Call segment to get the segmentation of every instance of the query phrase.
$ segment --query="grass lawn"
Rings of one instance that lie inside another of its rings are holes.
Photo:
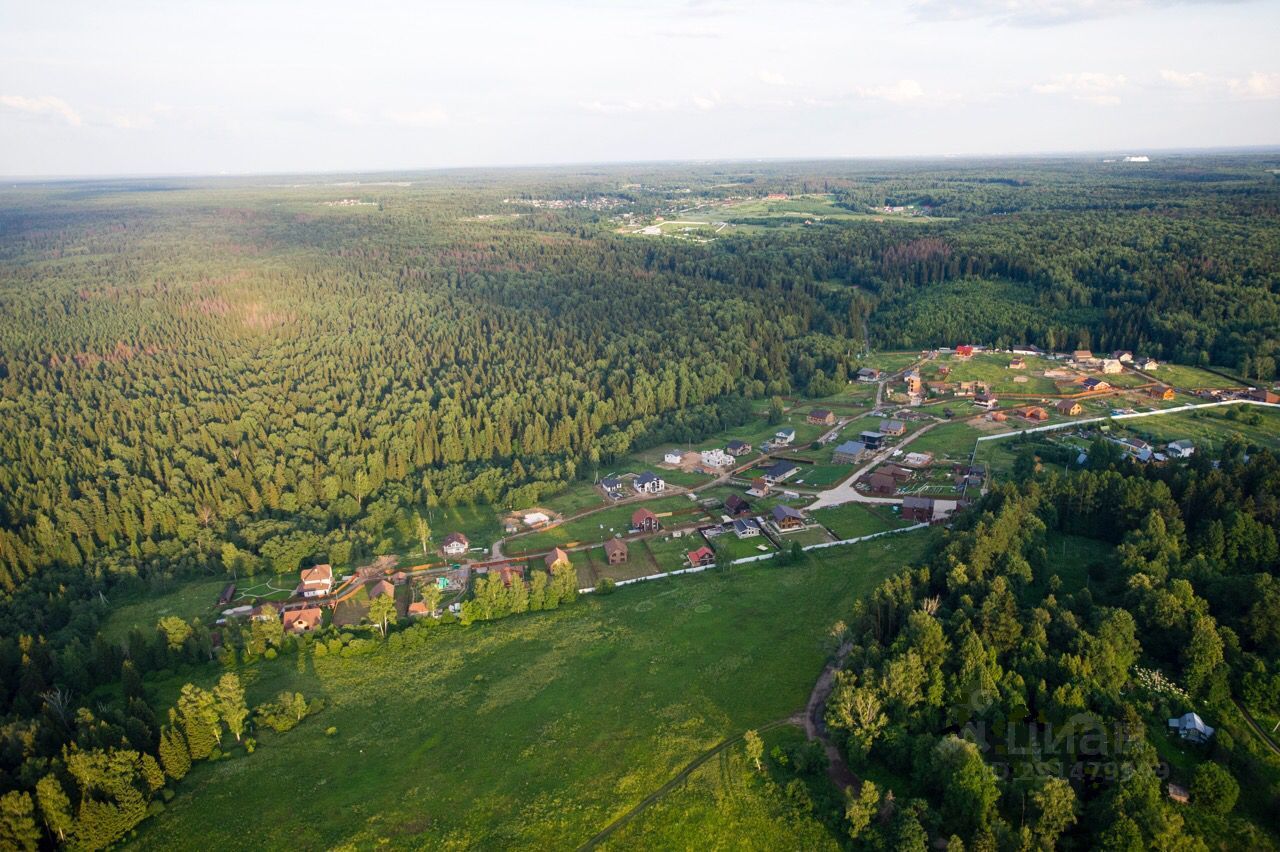
[[[803,467],[790,481],[795,484],[822,488],[829,487],[846,478],[851,474],[854,468],[849,465],[823,464],[816,464]]]
[[[686,558],[687,553],[703,545],[703,540],[700,534],[685,534],[681,538],[658,537],[646,539],[645,543],[654,562],[660,571],[670,571],[689,567]]]
[[[643,501],[615,506],[556,526],[510,539],[504,547],[504,554],[513,555],[528,552],[537,552],[576,542],[601,542],[619,532],[625,533],[629,529],[631,516],[637,509],[644,507],[660,515],[694,508],[695,504],[686,496],[674,495]],[[682,514],[673,522],[686,523],[696,519],[696,515],[686,516]]]
[[[780,539],[786,547],[790,547],[793,542],[797,542],[803,547],[811,545],[829,542],[833,540],[826,530],[820,527],[810,527],[806,529],[782,534]]]
[[[1242,383],[1196,367],[1162,363],[1151,374],[1162,382],[1181,390],[1192,389],[1242,387]],[[1225,371],[1230,374],[1235,372],[1231,370]]]
[[[231,581],[228,577],[192,581],[176,585],[172,590],[152,595],[133,595],[111,599],[112,611],[101,630],[103,637],[109,641],[119,643],[125,640],[130,629],[135,626],[152,630],[161,617],[176,616],[188,620],[199,616],[207,625],[213,622],[217,611],[216,603],[226,584]],[[285,581],[296,587],[298,579],[294,578]],[[252,583],[256,586],[259,581],[246,581],[245,585]]]
[[[1113,432],[1136,435],[1155,444],[1163,444],[1173,440],[1190,439],[1200,448],[1211,449],[1222,447],[1229,435],[1238,434],[1249,445],[1280,450],[1280,411],[1260,406],[1235,406],[1210,408],[1200,411],[1179,412],[1167,415],[1131,420],[1114,421]]]
[[[942,356],[924,366],[922,373],[927,381],[945,381],[949,382],[978,381],[986,382],[994,393],[1035,394],[1053,394],[1057,392],[1054,381],[1043,376],[1044,371],[1060,365],[1050,360],[1033,356],[1021,356],[1028,366],[1021,369],[1010,369],[1008,365],[1015,356],[1005,353],[978,354],[968,359],[961,359],[954,356]],[[945,365],[951,368],[950,373],[944,377],[938,374],[937,366]]]
[[[426,511],[424,515],[430,525],[432,532],[432,541],[438,546],[450,532],[462,532],[467,536],[473,547],[488,547],[503,534],[496,507],[484,505],[439,506]],[[408,565],[422,561],[421,550],[414,546],[408,557]]]
[[[812,553],[803,563],[785,568],[764,565],[639,584],[557,610],[471,626],[435,628],[420,642],[359,657],[287,655],[242,670],[252,705],[288,688],[326,701],[324,712],[283,736],[263,735],[254,755],[195,767],[164,812],[141,826],[135,845],[145,849],[185,848],[193,841],[213,849],[372,847],[386,844],[400,848],[574,848],[660,786],[697,755],[725,739],[801,709],[824,662],[824,632],[888,575],[921,558],[931,535],[917,532],[896,539]],[[757,846],[756,825],[729,822],[715,840],[723,849]],[[207,687],[220,672],[207,670],[200,679]]]
[[[883,352],[881,353],[872,353],[859,360],[859,367],[863,366],[881,370],[883,372],[892,374],[908,367],[920,360],[919,352]],[[874,384],[868,383],[868,387],[874,388]]]
[[[753,538],[740,539],[732,533],[725,533],[713,539],[715,548],[719,557],[722,562],[748,557],[760,556],[766,553],[777,552],[775,548],[767,537],[762,534]],[[757,548],[762,545],[767,549],[762,551]]]
[[[981,434],[988,434],[960,420],[936,425],[930,431],[915,439],[904,449],[908,452],[925,452],[932,453],[936,460],[945,458],[954,461],[967,460],[972,452],[977,439]],[[972,409],[972,405],[961,403]]]
[[[572,515],[583,510],[605,505],[606,501],[594,483],[582,481],[573,483],[555,495],[541,500],[540,504],[564,516]]]
[[[854,538],[908,525],[891,506],[857,503],[850,503],[840,506],[816,510],[812,513],[814,518],[828,528],[840,539]]]

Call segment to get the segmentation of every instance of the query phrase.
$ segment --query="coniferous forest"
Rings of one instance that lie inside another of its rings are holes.
[[[238,682],[182,692],[168,718],[154,711],[141,675],[210,660],[208,627],[138,632],[122,644],[101,635],[111,600],[198,578],[285,574],[320,561],[348,569],[386,551],[416,510],[441,506],[526,507],[659,442],[693,440],[746,420],[753,400],[834,393],[872,353],[972,343],[1136,351],[1166,361],[1226,370],[1259,385],[1275,381],[1280,350],[1280,159],[1271,154],[1171,155],[1141,166],[1088,160],[736,164],[442,172],[354,177],[89,181],[15,184],[0,190],[0,788],[13,826],[41,820],[40,843],[76,822],[80,846],[105,847],[138,823],[163,783],[234,735],[249,712]],[[1185,672],[1194,693],[1220,705],[1245,689],[1276,696],[1277,472],[1270,458],[1229,476],[1206,469],[1145,478],[1104,471],[1002,486],[928,568],[881,592],[881,615],[856,622],[857,664],[838,689],[832,724],[859,751],[898,771],[968,771],[968,752],[912,752],[909,736],[944,725],[943,698],[971,687],[1026,698],[1019,711],[1119,713],[1113,680],[1147,644]],[[1037,531],[1102,527],[1123,555],[1123,574],[1090,591],[1030,602],[1044,559]],[[1063,790],[1031,788],[1050,847],[1063,832],[1122,849],[1164,844],[1178,831],[1144,799],[1140,816],[1103,789],[1086,806],[1097,828],[1062,827]],[[685,208],[774,195],[819,196],[842,216],[757,216],[707,241],[623,233],[629,222],[677,218]],[[938,792],[967,840],[996,837],[999,809],[981,784],[965,799]],[[288,693],[256,713],[297,722],[318,706]],[[891,722],[860,724],[852,707],[870,681]],[[975,523],[1003,538],[1006,553],[976,552]],[[1241,778],[1264,778],[1242,752]],[[878,215],[888,205],[924,212],[913,216]],[[1230,677],[1205,658],[1235,662]],[[890,826],[874,842],[895,849]],[[31,809],[66,800],[51,816]]]

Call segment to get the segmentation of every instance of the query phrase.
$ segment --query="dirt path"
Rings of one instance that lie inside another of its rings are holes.
[[[820,742],[828,758],[828,776],[838,791],[843,791],[848,788],[858,789],[860,783],[848,766],[842,754],[831,740],[825,720],[825,706],[834,686],[836,672],[852,647],[851,643],[845,642],[838,651],[835,659],[824,668],[812,691],[804,715],[803,724],[808,740]]]
[[[1245,709],[1242,705],[1233,698],[1232,702],[1243,717],[1247,725],[1263,743],[1267,748],[1280,757],[1280,748]]]
[[[645,810],[660,800],[681,784],[685,782],[692,773],[711,759],[729,748],[743,741],[745,732],[734,737],[724,740],[698,756],[671,779],[601,831],[578,848],[584,850],[594,849]],[[776,720],[757,727],[756,732],[762,732],[786,725],[801,725],[796,714],[782,719]]]

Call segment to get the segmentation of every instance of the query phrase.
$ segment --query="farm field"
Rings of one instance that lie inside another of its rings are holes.
[[[355,846],[478,848],[575,848],[662,784],[697,755],[728,737],[789,715],[802,706],[824,661],[826,628],[884,578],[922,556],[931,535],[913,532],[894,539],[811,553],[804,562],[786,569],[765,565],[633,585],[556,611],[431,631],[423,641],[358,657],[287,655],[242,670],[251,705],[288,688],[327,702],[324,711],[285,736],[262,735],[262,746],[250,757],[197,765],[163,814],[142,825],[135,846],[142,849],[177,848],[200,836],[202,845],[218,849]],[[753,843],[747,833],[717,839],[731,849]],[[157,694],[177,690],[157,683]]]

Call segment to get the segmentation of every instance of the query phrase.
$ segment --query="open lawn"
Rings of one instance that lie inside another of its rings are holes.
[[[905,450],[909,452],[933,453],[935,460],[946,459],[954,461],[967,461],[979,436],[986,433],[962,421],[954,421],[935,426],[928,432],[912,441]]]
[[[485,505],[460,506],[440,506],[424,511],[423,515],[431,526],[433,542],[438,546],[445,536],[452,532],[464,532],[473,547],[488,547],[502,535],[498,512],[494,507]],[[420,548],[414,547],[401,564],[415,564],[422,561]]]
[[[1115,421],[1113,429],[1116,433],[1132,434],[1156,444],[1163,444],[1174,440],[1189,439],[1195,442],[1198,448],[1213,449],[1220,448],[1231,434],[1238,434],[1248,446],[1265,447],[1280,452],[1280,411],[1262,406],[1239,405],[1176,413],[1139,419]]]
[[[1055,394],[1057,390],[1053,380],[1045,378],[1041,373],[1061,364],[1034,356],[1015,356],[1005,353],[981,353],[967,359],[950,356],[942,356],[924,366],[922,374],[926,381],[945,381],[949,382],[976,381],[986,382],[994,393],[1039,394]],[[1023,357],[1027,367],[1020,369],[1010,369],[1009,365],[1014,357]],[[938,366],[950,366],[950,373],[944,377],[938,374]]]
[[[873,352],[859,359],[858,363],[860,367],[870,367],[890,374],[895,373],[908,367],[920,360],[920,352]],[[874,388],[874,384],[867,383],[868,387]]]
[[[229,576],[185,582],[175,581],[172,590],[157,593],[121,596],[109,599],[112,610],[100,633],[109,641],[119,643],[125,640],[130,629],[136,626],[148,630],[153,630],[161,617],[176,616],[186,620],[198,617],[208,625],[217,617],[217,601],[226,584],[231,581]],[[292,588],[298,583],[296,577],[282,579],[276,586]],[[246,581],[256,585],[262,581]]]
[[[1180,390],[1212,388],[1225,388],[1246,386],[1239,381],[1192,366],[1163,363],[1156,369],[1150,373],[1159,380]],[[1229,375],[1235,371],[1225,370]]]
[[[907,522],[890,506],[865,503],[847,503],[842,506],[834,506],[829,509],[819,509],[812,514],[815,519],[841,539],[852,538],[907,526]]]
[[[767,537],[762,534],[753,538],[740,539],[732,533],[725,533],[713,539],[715,548],[720,559],[725,562],[747,557],[752,557],[776,551],[776,549]],[[760,545],[766,549],[760,550]]]
[[[700,753],[743,730],[788,716],[803,706],[826,657],[824,636],[829,626],[888,575],[921,558],[930,534],[914,534],[814,553],[801,564],[782,568],[767,564],[641,584],[550,612],[473,625],[435,628],[420,641],[358,657],[286,655],[241,670],[252,705],[288,688],[327,702],[322,713],[285,735],[258,734],[261,746],[250,756],[195,767],[164,812],[141,826],[135,846],[145,849],[186,848],[194,841],[210,849],[372,847],[386,844],[401,848],[575,848],[656,789]],[[757,847],[756,824],[728,822],[715,842],[725,848]]]

